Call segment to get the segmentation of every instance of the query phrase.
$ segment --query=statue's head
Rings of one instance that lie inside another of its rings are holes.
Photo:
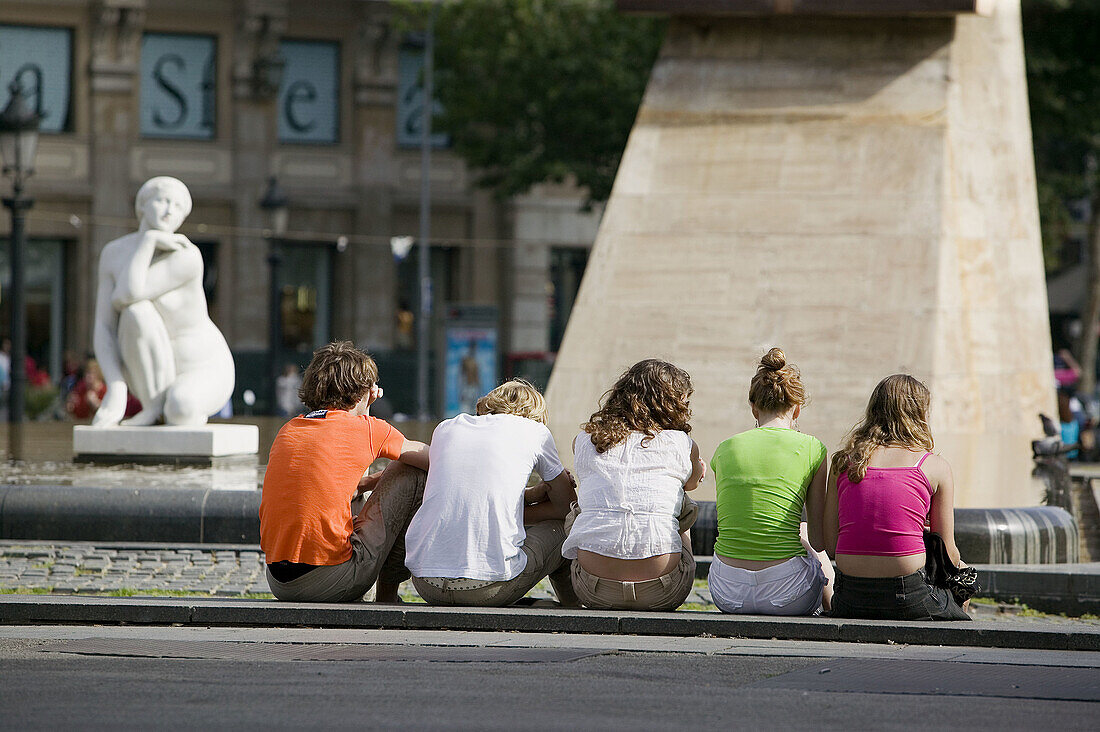
[[[142,185],[136,196],[135,209],[137,216],[145,228],[158,230],[172,233],[176,231],[192,210],[192,199],[186,186],[177,178],[166,176],[160,176],[149,179]]]

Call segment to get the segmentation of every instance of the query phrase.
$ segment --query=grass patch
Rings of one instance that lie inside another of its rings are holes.
[[[36,587],[32,588],[26,587],[15,587],[13,588],[0,588],[0,594],[7,595],[23,594],[38,595],[52,594],[53,587]]]
[[[116,590],[104,591],[84,591],[79,594],[86,595],[116,597],[211,597],[257,599],[275,599],[271,593],[258,592],[229,595],[218,595],[203,591],[177,590],[170,590],[154,588],[149,589],[121,588]]]
[[[714,609],[714,605],[708,605],[703,603],[691,602],[686,602],[679,607],[680,610],[699,611],[709,611]]]
[[[53,567],[56,561],[52,560],[47,560],[47,561],[30,565],[35,569],[49,569]]]

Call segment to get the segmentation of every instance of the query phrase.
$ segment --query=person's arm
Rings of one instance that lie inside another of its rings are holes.
[[[700,451],[698,446],[693,439],[691,445],[690,460],[692,467],[692,471],[688,479],[683,486],[683,490],[687,492],[695,490],[706,475],[706,464],[701,460]]]
[[[554,478],[529,490],[534,491],[542,485],[546,485],[545,492],[547,499],[533,504],[524,506],[523,519],[525,526],[548,520],[562,520],[568,515],[572,502],[576,501],[575,483],[570,473],[564,469],[560,474]],[[528,494],[525,490],[525,500]]]
[[[839,507],[837,485],[837,474],[833,473],[827,480],[827,488],[824,503],[822,527],[825,550],[831,559],[835,559],[839,528]]]
[[[419,441],[411,440],[406,438],[403,443],[400,455],[397,460],[407,465],[427,471],[429,467],[429,445]]]
[[[202,260],[200,251],[184,236],[155,231],[145,232],[124,276],[120,278],[112,297],[113,306],[119,310],[138,301],[154,299],[191,281],[202,276]],[[165,251],[169,253],[157,261],[151,262],[156,250]]]
[[[930,528],[943,539],[948,556],[957,567],[965,566],[962,562],[954,537],[953,475],[950,466],[945,459],[938,455],[933,454],[928,457],[922,466],[934,489],[931,499],[930,520]]]
[[[807,517],[807,538],[812,548],[816,551],[821,551],[826,547],[824,526],[825,522],[828,469],[827,455],[824,456],[807,489],[806,507]]]
[[[122,371],[121,356],[117,340],[117,313],[113,307],[111,300],[115,285],[115,278],[110,269],[110,252],[106,248],[101,255],[94,315],[93,344],[95,355],[107,386],[107,390],[101,404],[93,416],[92,426],[112,426],[118,424],[125,415],[128,391]]]

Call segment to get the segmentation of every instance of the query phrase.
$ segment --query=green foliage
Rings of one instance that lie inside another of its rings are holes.
[[[54,405],[59,395],[58,387],[50,385],[50,386],[39,387],[31,386],[26,391],[25,404],[27,416],[31,419],[36,418]]]
[[[450,135],[456,152],[478,173],[479,183],[503,198],[524,193],[537,183],[573,180],[588,191],[589,203],[606,200],[663,35],[663,22],[652,19],[625,16],[616,12],[612,0],[460,0],[440,6],[436,23],[436,96],[444,110],[433,124]],[[425,10],[415,11],[410,24],[423,27]]]
[[[1061,246],[1071,222],[1067,201],[1096,196],[1100,186],[1096,163],[1100,156],[1100,6],[1093,0],[1023,0],[1023,27],[1034,146],[1044,247],[1048,269],[1058,269]]]

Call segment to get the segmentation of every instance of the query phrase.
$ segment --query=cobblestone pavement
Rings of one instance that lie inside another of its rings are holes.
[[[0,541],[0,592],[13,593],[103,594],[134,595],[197,594],[232,597],[271,597],[265,577],[263,555],[256,546],[208,546],[132,545],[75,543],[55,544]],[[686,604],[691,609],[714,609],[704,583],[699,582]],[[545,580],[527,595],[533,599],[552,599],[554,594]],[[407,581],[401,588],[403,600],[416,602],[421,600]]]

